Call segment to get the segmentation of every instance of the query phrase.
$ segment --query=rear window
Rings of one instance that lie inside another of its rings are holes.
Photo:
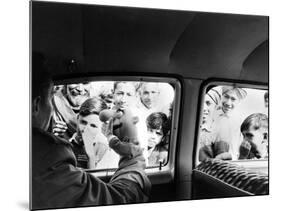
[[[221,85],[217,84],[210,84],[205,88],[201,108],[200,123],[197,143],[197,161],[201,162],[202,161],[211,158],[233,161],[243,163],[254,160],[261,161],[267,160],[269,156],[268,145],[269,145],[268,132],[268,91],[266,87],[241,84],[225,84]]]
[[[159,78],[143,78],[140,80],[131,80],[119,78],[117,80],[85,79],[73,81],[65,81],[57,82],[54,88],[53,106],[55,111],[50,129],[53,134],[64,138],[71,142],[77,161],[77,165],[82,169],[100,170],[105,169],[113,169],[117,168],[120,157],[109,145],[103,130],[111,116],[113,119],[113,134],[117,136],[122,142],[133,142],[141,147],[144,156],[146,160],[147,167],[161,169],[161,167],[167,165],[169,161],[170,141],[172,133],[171,129],[174,119],[175,114],[174,107],[175,102],[179,101],[179,89],[175,79]]]

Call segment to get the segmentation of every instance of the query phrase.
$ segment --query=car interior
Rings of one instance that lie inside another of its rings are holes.
[[[166,115],[171,117],[171,125],[168,144],[168,159],[159,165],[148,165],[145,170],[152,184],[151,195],[148,202],[155,202],[245,196],[264,195],[269,194],[269,183],[268,166],[269,154],[263,159],[226,160],[216,159],[199,160],[200,138],[201,130],[200,125],[203,114],[204,101],[210,89],[219,89],[224,86],[237,86],[247,91],[247,98],[241,104],[239,113],[242,120],[237,127],[239,131],[241,122],[250,114],[263,112],[268,115],[268,108],[264,108],[264,94],[268,91],[269,83],[269,17],[265,16],[231,14],[124,7],[83,4],[55,3],[35,1],[31,3],[31,33],[32,38],[31,47],[32,51],[42,52],[47,56],[52,67],[56,88],[68,84],[91,83],[94,88],[98,86],[98,82],[104,83],[122,81],[163,84],[159,102],[163,105],[171,106],[171,112],[165,107]],[[105,181],[109,181],[116,168],[102,167],[98,169],[87,169],[87,171]]]

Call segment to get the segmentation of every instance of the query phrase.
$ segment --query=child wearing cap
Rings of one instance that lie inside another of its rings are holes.
[[[200,127],[200,131],[199,142],[200,146],[199,151],[199,161],[202,161],[208,158],[220,158],[221,156],[221,152],[225,152],[229,149],[229,145],[228,144],[224,142],[216,141],[216,135],[213,130],[214,116],[215,113],[219,107],[221,100],[221,96],[218,90],[214,88],[211,88],[206,94],[204,100],[204,104],[202,117],[202,121]]]

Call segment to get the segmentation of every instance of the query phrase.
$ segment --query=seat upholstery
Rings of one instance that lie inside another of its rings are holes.
[[[255,195],[262,195],[269,194],[269,186],[268,175],[266,175],[261,173],[253,172],[250,170],[236,164],[226,161],[214,159],[207,159],[199,164],[196,168],[196,170],[205,173],[230,185],[237,188]]]

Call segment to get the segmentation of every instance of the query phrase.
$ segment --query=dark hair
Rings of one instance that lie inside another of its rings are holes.
[[[166,136],[168,132],[170,129],[168,122],[168,118],[165,113],[159,112],[156,112],[152,113],[147,117],[146,122],[147,127],[151,129],[161,129],[163,132],[163,136]]]
[[[263,127],[267,128],[268,126],[268,119],[267,115],[260,113],[255,113],[253,114],[252,114],[245,119],[241,125],[240,129],[241,133],[242,133],[247,130],[249,130],[249,129],[252,125],[256,131],[257,130]]]
[[[66,97],[67,97],[68,93],[67,93],[69,85],[72,85],[70,84],[67,84],[63,85],[63,86],[61,90],[62,94]],[[86,90],[88,97],[90,95],[89,90]],[[79,83],[81,82],[77,83],[74,85],[78,85],[82,83]],[[83,83],[83,87],[85,84],[86,83]]]
[[[161,141],[154,147],[157,149],[163,149],[163,148],[167,150],[169,138],[170,122],[168,118],[165,113],[159,112],[156,112],[152,113],[147,117],[146,122],[147,128],[154,129],[161,129],[163,132],[163,137]]]
[[[36,97],[40,96],[45,100],[47,96],[48,92],[48,88],[49,89],[52,82],[52,78],[49,72],[48,71],[47,65],[47,61],[45,57],[42,53],[36,52],[32,52],[32,76],[31,74],[32,82],[32,86],[31,84],[32,90],[32,99],[33,101]]]
[[[81,106],[79,111],[79,115],[83,116],[83,117],[87,116],[91,114],[94,114],[99,115],[99,114],[102,110],[107,109],[107,106],[105,102],[101,99],[97,97],[93,97],[86,100],[84,102]]]

